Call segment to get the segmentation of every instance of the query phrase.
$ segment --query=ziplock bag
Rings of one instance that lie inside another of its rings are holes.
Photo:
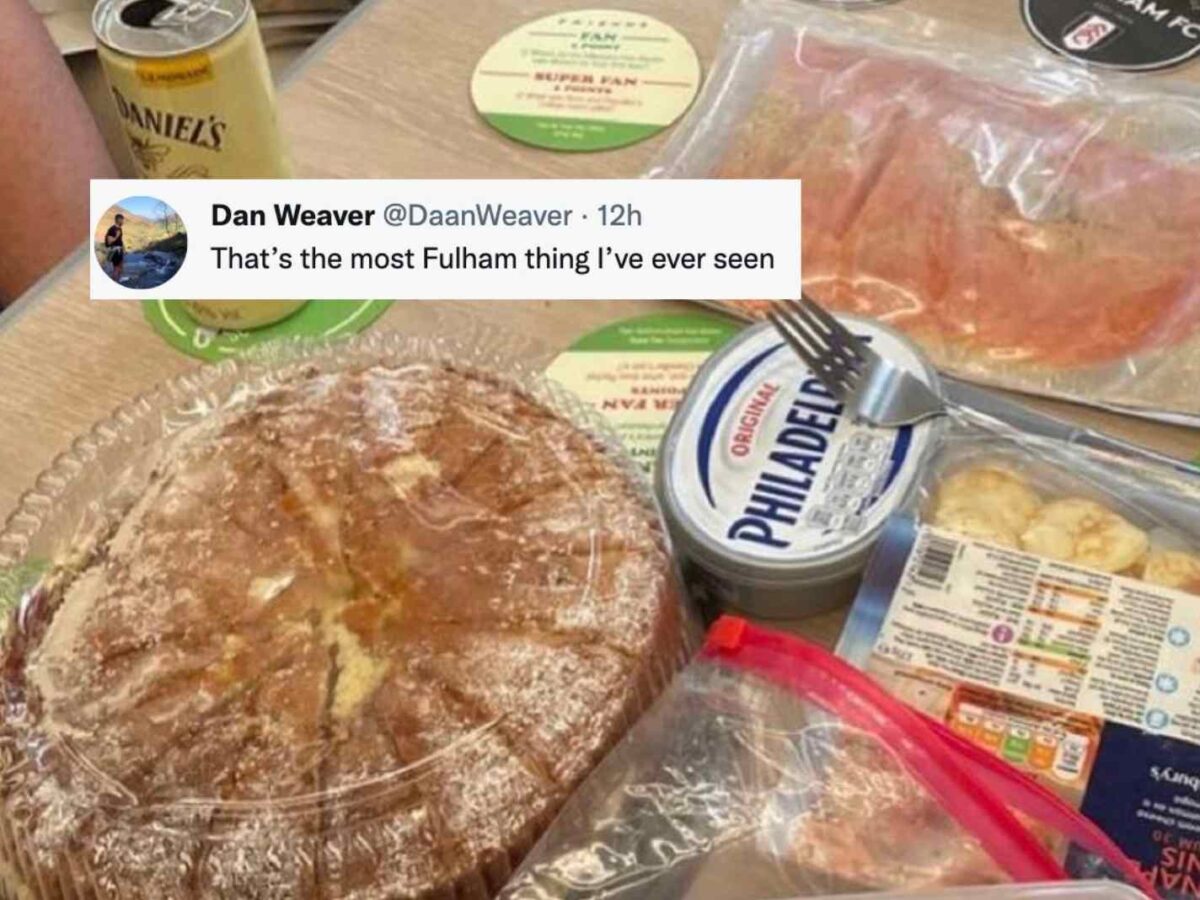
[[[803,182],[803,285],[815,299],[835,309],[880,318],[915,338],[943,371],[984,383],[1166,417],[1200,417],[1200,140],[1200,88],[1181,78],[1149,77],[1092,70],[1038,48],[1026,35],[1001,34],[920,12],[921,4],[895,4],[868,11],[842,11],[805,3],[751,0],[732,15],[704,94],[663,155],[653,174],[672,177],[800,178]],[[1019,32],[1017,2],[1005,14]]]
[[[713,900],[813,896],[869,890],[915,890],[958,885],[1063,879],[1055,850],[1068,840],[1081,844],[1130,881],[1144,887],[1140,874],[1095,827],[1029,780],[891,698],[864,675],[822,649],[794,637],[754,627],[741,618],[723,617],[712,627],[703,651],[577,792],[500,896],[512,899],[623,897]]]
[[[842,900],[1137,900],[1143,895],[1129,886],[1114,881],[1097,880],[1089,881],[1056,882],[1043,884],[1014,884],[931,891],[918,893],[842,895]]]
[[[960,411],[953,417],[928,465],[913,508],[884,527],[838,646],[838,653],[863,669],[891,695],[944,724],[971,743],[1036,779],[1103,829],[1139,865],[1164,897],[1200,897],[1200,860],[1194,839],[1200,824],[1200,722],[1194,712],[1200,681],[1195,645],[1200,632],[1200,501],[1193,476],[1053,439],[1035,437],[983,416]],[[1065,862],[1069,873],[1082,877],[1093,874],[1093,860],[1071,853]]]

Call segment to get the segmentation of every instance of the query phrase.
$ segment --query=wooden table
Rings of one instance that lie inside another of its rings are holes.
[[[469,76],[478,58],[496,38],[524,20],[572,6],[561,0],[369,0],[312,50],[293,73],[280,94],[281,115],[299,177],[628,177],[641,175],[661,145],[662,137],[617,151],[579,154],[555,153],[514,144],[493,131],[475,115],[468,97]],[[197,364],[168,346],[146,325],[136,304],[88,301],[85,247],[31,290],[0,322],[0,516],[6,513],[43,468],[81,432],[127,398]],[[422,331],[434,330],[441,307],[466,307],[474,315],[561,347],[585,331],[617,318],[685,305],[655,302],[396,303],[377,327]],[[732,0],[621,0],[620,7],[655,14],[690,36],[706,63],[711,57]],[[1178,456],[1191,458],[1200,450],[1200,434],[1043,400],[1032,405],[1121,435]],[[970,0],[909,0],[913,9],[935,7],[956,15],[1000,16],[999,7]],[[839,615],[808,624],[806,630],[826,640],[836,631]]]

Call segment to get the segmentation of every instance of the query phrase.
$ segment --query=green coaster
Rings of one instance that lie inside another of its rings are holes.
[[[158,300],[143,302],[144,315],[153,328],[173,346],[189,355],[210,361],[215,361],[235,355],[254,345],[284,337],[301,337],[328,338],[356,333],[364,329],[381,316],[391,304],[388,300],[313,300],[289,317],[275,324],[251,330],[216,330],[200,324],[189,315],[179,300]]]
[[[677,404],[685,393],[697,369],[707,357],[740,330],[742,325],[727,318],[698,313],[652,314],[616,322],[584,336],[553,361],[546,371],[547,377],[556,380],[594,406],[616,430],[630,454],[648,473],[652,471],[659,444]]]
[[[525,24],[507,33],[485,52],[471,78],[471,96],[476,109],[489,124],[511,138],[534,146],[565,151],[592,151],[626,146],[658,133],[678,119],[692,103],[701,82],[700,60],[688,39],[671,26],[644,14],[610,9],[585,9],[556,13]]]
[[[0,635],[5,631],[11,618],[9,614],[28,590],[35,586],[44,573],[50,568],[46,560],[32,559],[20,563],[10,568],[0,569]]]

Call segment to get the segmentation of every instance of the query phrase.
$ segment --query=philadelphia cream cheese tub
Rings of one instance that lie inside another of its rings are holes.
[[[698,372],[671,421],[657,459],[656,487],[690,592],[708,615],[727,608],[772,620],[798,618],[829,610],[851,600],[871,549],[890,514],[906,505],[917,489],[920,471],[937,441],[944,420],[937,418],[914,426],[879,428],[862,423],[828,392],[768,323],[748,328],[711,357]],[[912,344],[884,324],[841,314],[839,318],[878,353],[942,392],[936,371]]]

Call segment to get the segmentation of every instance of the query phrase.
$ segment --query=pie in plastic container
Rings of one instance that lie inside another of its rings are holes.
[[[381,335],[334,344],[287,344],[189,374],[131,402],[83,437],[42,476],[0,533],[0,570],[41,565],[10,613],[0,652],[0,886],[19,898],[296,898],[487,897],[496,891],[575,785],[657,694],[684,657],[688,624],[653,498],[615,440],[579,400],[515,363],[509,339],[489,332],[450,340]]]

